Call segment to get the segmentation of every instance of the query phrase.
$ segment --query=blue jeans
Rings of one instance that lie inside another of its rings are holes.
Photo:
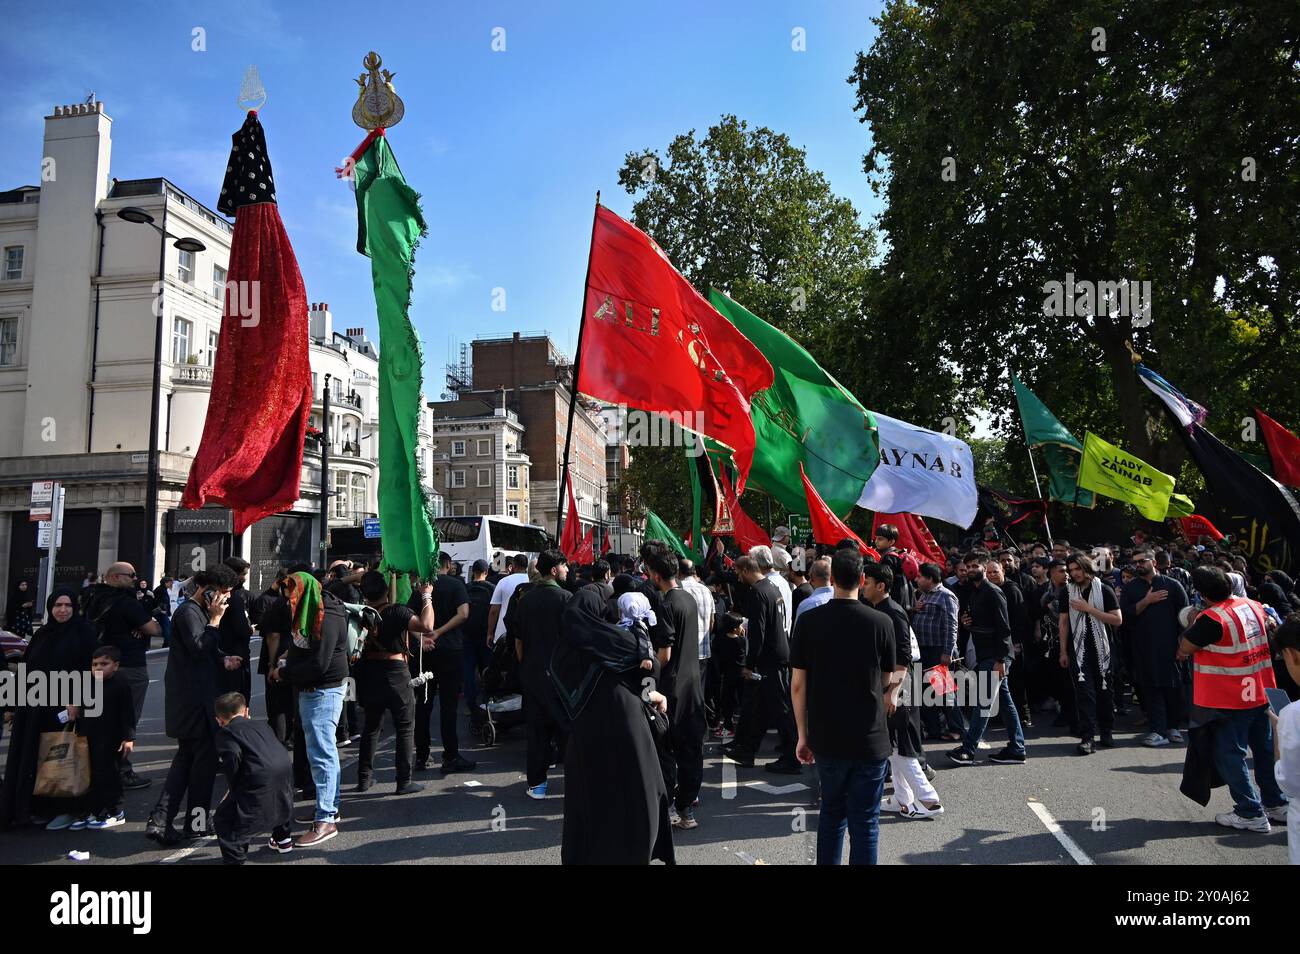
[[[1263,809],[1281,806],[1288,802],[1276,782],[1274,771],[1274,747],[1271,724],[1267,714],[1269,706],[1265,705],[1253,709],[1225,712],[1223,717],[1213,724],[1216,767],[1228,786],[1234,802],[1234,811],[1240,818],[1257,818],[1263,816]],[[1253,754],[1255,776],[1259,784],[1258,793],[1251,780],[1246,761],[1247,749]]]
[[[336,742],[336,732],[344,702],[345,686],[298,692],[299,714],[316,795],[315,821],[320,822],[333,822],[338,814],[340,779],[340,765]]]
[[[816,762],[821,789],[821,800],[817,836],[817,865],[840,865],[846,827],[850,835],[849,865],[876,865],[880,806],[883,792],[887,760],[858,760],[818,758]]]
[[[1012,697],[1008,680],[1006,676],[1012,663],[1007,661],[1007,668],[998,686],[998,708],[1008,729],[1008,748],[1015,753],[1023,754],[1025,750],[1024,737],[1017,708]],[[982,738],[989,718],[989,712],[981,705],[977,705],[973,709],[970,723],[961,747],[971,754],[975,753]],[[992,658],[978,660],[975,667],[977,673],[991,672],[999,660]],[[978,683],[982,691],[985,682],[981,679]]]

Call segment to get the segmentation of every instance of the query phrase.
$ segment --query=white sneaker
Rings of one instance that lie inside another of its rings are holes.
[[[103,818],[95,818],[88,823],[87,828],[91,830],[104,830],[115,827],[121,826],[125,824],[125,811]]]
[[[1273,822],[1280,824],[1286,824],[1288,820],[1288,804],[1272,807],[1266,807],[1264,810],[1266,818]]]
[[[1170,744],[1169,739],[1153,731],[1142,740],[1142,745],[1152,748],[1156,748],[1166,746]]]
[[[670,824],[674,827],[678,827],[680,824],[680,817],[675,805],[670,805],[669,810]]]
[[[75,816],[68,813],[64,813],[57,816],[47,823],[44,830],[51,831],[64,830],[73,826],[79,819]]]
[[[1182,743],[1186,740],[1183,734],[1179,729],[1171,729],[1168,736],[1170,741],[1176,743]]]
[[[901,814],[906,818],[915,820],[931,818],[943,813],[943,807],[939,805],[932,809],[928,808],[918,801],[903,807]]]
[[[68,830],[77,831],[84,830],[88,825],[94,819],[94,815],[88,815],[76,819],[72,824],[68,826]]]
[[[1234,812],[1216,814],[1215,820],[1219,825],[1232,828],[1266,834],[1271,832],[1269,817],[1261,816],[1257,818],[1242,818]]]
[[[882,800],[880,807],[880,812],[889,812],[907,814],[907,806],[903,806],[894,795],[890,795]]]
[[[989,750],[993,748],[992,744],[982,740],[976,745],[979,750]]]

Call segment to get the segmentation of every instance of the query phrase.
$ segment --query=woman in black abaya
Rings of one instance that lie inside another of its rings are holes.
[[[60,732],[66,727],[57,719],[62,706],[18,706],[14,714],[3,787],[0,791],[0,830],[31,823],[51,823],[52,818],[61,828],[78,815],[79,799],[42,798],[34,795],[41,732]],[[97,640],[95,630],[80,612],[76,593],[69,587],[58,587],[47,600],[47,623],[34,633],[23,660],[28,673],[89,672]]]
[[[668,798],[646,706],[641,697],[644,678],[657,676],[657,666],[650,673],[640,668],[642,654],[635,632],[612,623],[605,602],[595,590],[581,590],[568,602],[561,618],[560,640],[550,663],[551,680],[570,724],[565,760],[565,787],[562,859],[563,864],[645,865],[656,859],[674,865]],[[650,700],[667,707],[660,693],[649,693]]]

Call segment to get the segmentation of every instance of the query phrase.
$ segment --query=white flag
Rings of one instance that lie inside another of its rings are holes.
[[[867,483],[858,502],[858,507],[884,513],[908,512],[946,521],[962,528],[968,527],[974,520],[978,506],[978,493],[975,481],[973,459],[969,445],[955,437],[896,420],[873,411],[877,424],[880,449],[880,463]]]

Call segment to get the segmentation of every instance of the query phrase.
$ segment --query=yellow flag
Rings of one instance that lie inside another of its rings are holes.
[[[1161,521],[1166,518],[1175,482],[1174,478],[1158,470],[1129,453],[1089,432],[1085,438],[1077,485],[1105,496],[1131,504],[1150,520]]]

